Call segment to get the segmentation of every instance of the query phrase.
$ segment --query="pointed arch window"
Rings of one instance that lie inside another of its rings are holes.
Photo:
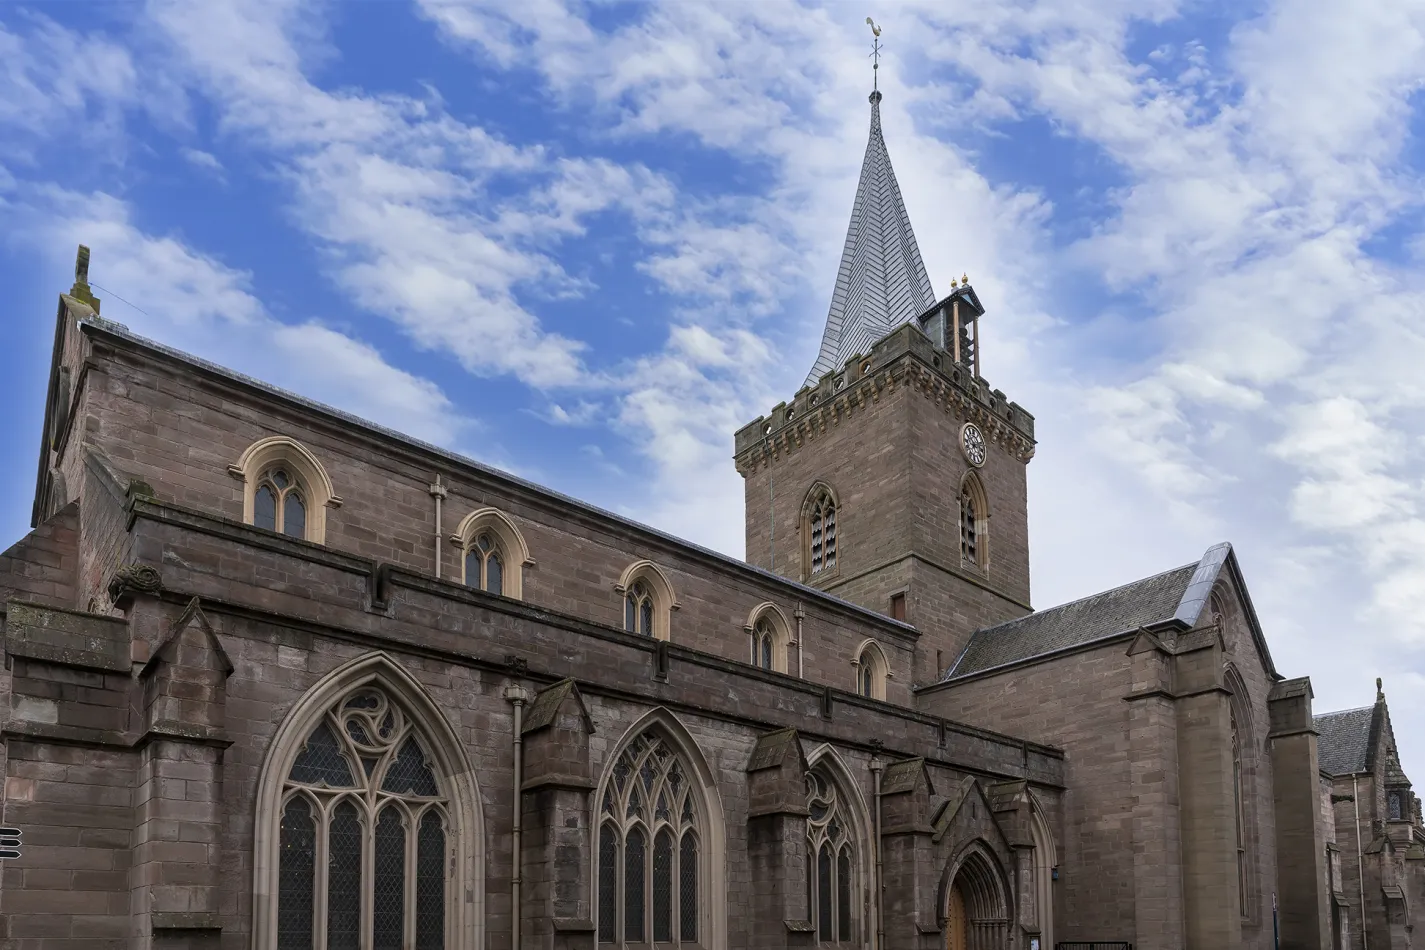
[[[504,581],[504,567],[508,560],[497,537],[490,532],[482,532],[476,536],[472,544],[466,549],[464,561],[464,578],[466,585],[494,594],[501,595],[505,594]]]
[[[288,437],[275,436],[262,439],[247,448],[236,463],[228,467],[229,474],[243,482],[243,520],[254,527],[317,543],[325,543],[326,509],[339,507],[343,502],[335,493],[329,476],[319,461],[305,446]]]
[[[961,558],[964,565],[984,569],[988,563],[988,505],[982,485],[975,473],[969,472],[962,481],[959,504],[959,526]]]
[[[837,520],[838,504],[830,490],[824,486],[816,486],[809,495],[804,509],[803,524],[805,572],[808,577],[828,574],[835,571],[838,565],[839,549]]]
[[[862,645],[853,664],[856,670],[856,689],[858,694],[865,697],[884,701],[886,697],[886,683],[890,675],[889,666],[879,645],[873,640],[867,640]]]
[[[467,586],[490,593],[518,600],[523,598],[523,568],[535,564],[523,535],[513,520],[498,509],[488,507],[475,510],[463,518],[454,534],[450,535],[450,542],[458,548],[461,580]]]
[[[703,865],[706,835],[704,811],[691,778],[692,771],[662,734],[648,730],[634,739],[615,761],[601,799],[597,850],[596,927],[598,944],[625,947],[652,944],[674,947],[701,946],[706,904],[706,872]]]
[[[1233,797],[1235,828],[1236,859],[1239,899],[1239,911],[1242,917],[1249,916],[1249,893],[1248,862],[1244,808],[1242,748],[1235,705],[1231,703],[1229,707],[1231,738]]]
[[[404,950],[443,950],[449,943],[452,889],[447,871],[454,857],[448,793],[428,753],[429,739],[379,685],[367,684],[351,690],[326,709],[307,736],[283,782],[280,828],[278,832],[276,950]]]
[[[671,612],[678,607],[672,587],[664,573],[653,562],[645,560],[637,562],[626,569],[615,589],[620,594],[623,629],[627,632],[662,640],[671,640]]]
[[[752,648],[752,660],[753,664],[763,669],[772,670],[775,644],[775,635],[771,622],[768,618],[764,617],[757,621],[753,631]]]
[[[307,536],[307,518],[309,493],[297,478],[285,467],[278,466],[266,471],[259,477],[254,499],[254,526],[305,540]]]
[[[815,769],[806,774],[808,818],[807,827],[807,867],[809,906],[818,944],[848,943],[857,939],[857,917],[856,897],[861,892],[856,876],[859,865],[852,833],[853,825],[836,786]]]

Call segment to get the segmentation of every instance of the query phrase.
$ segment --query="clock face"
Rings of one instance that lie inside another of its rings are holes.
[[[982,433],[974,423],[966,423],[961,429],[961,446],[966,459],[973,465],[977,467],[984,465],[987,452],[986,443]]]

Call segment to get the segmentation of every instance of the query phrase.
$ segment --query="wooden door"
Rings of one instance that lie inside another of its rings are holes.
[[[946,950],[968,950],[967,933],[967,918],[964,901],[958,887],[952,887],[950,895],[946,926],[947,941]]]

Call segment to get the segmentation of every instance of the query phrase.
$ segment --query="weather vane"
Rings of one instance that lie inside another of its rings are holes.
[[[879,40],[881,33],[881,29],[874,23],[872,18],[868,16],[865,22],[871,27],[873,34],[873,51],[871,55],[873,59],[873,91],[877,90],[877,81],[879,62],[879,55],[881,51]]]

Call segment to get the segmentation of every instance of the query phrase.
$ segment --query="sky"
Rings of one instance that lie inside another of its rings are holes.
[[[731,459],[733,431],[795,393],[817,353],[869,126],[870,14],[883,29],[884,134],[932,282],[941,297],[965,273],[985,306],[983,375],[1036,416],[1037,453],[1029,468],[1033,602],[1041,609],[1198,559],[1212,543],[1232,541],[1280,672],[1312,677],[1317,712],[1370,704],[1382,676],[1406,769],[1425,781],[1425,55],[1425,6],[1395,2],[1099,0],[812,3],[395,2],[303,5],[265,0],[0,5],[0,385],[9,409],[0,418],[0,538],[27,531],[57,294],[70,286],[76,244],[92,247],[91,279],[106,316],[148,336],[735,556],[743,555],[742,486]]]

